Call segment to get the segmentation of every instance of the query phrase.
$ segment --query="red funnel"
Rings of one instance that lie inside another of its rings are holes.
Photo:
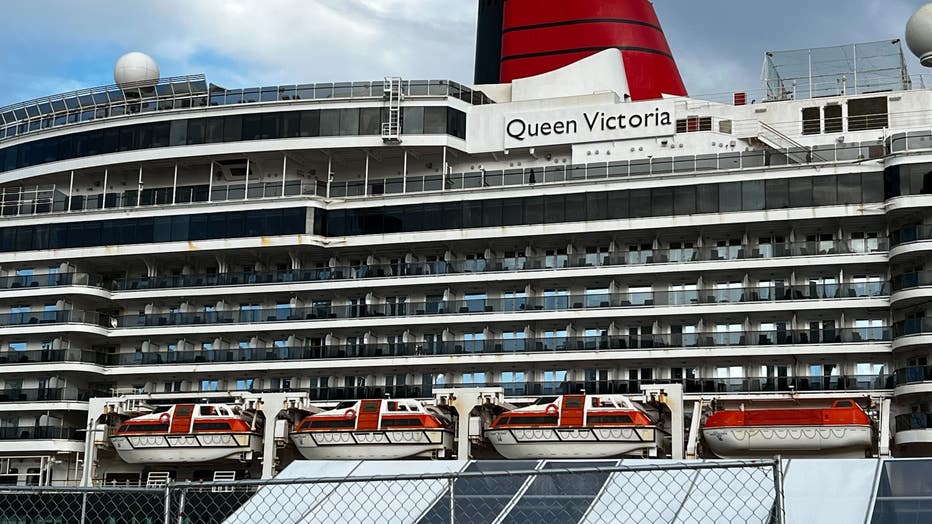
[[[505,82],[549,72],[606,49],[617,48],[622,52],[632,99],[639,100],[660,98],[662,94],[686,95],[686,90],[650,0],[505,0],[501,60],[501,81]]]

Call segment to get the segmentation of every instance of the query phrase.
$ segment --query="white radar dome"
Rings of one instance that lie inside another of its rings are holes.
[[[114,67],[114,79],[117,84],[121,86],[137,83],[156,83],[160,77],[159,67],[153,58],[141,52],[130,52],[120,57],[117,61]]]
[[[923,66],[932,67],[932,3],[927,3],[921,7],[912,15],[907,24],[906,29],[906,41],[909,48],[920,60]]]

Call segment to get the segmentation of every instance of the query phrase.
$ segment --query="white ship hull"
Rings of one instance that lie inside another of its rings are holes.
[[[110,441],[121,459],[129,464],[152,463],[193,463],[223,460],[247,460],[252,458],[253,453],[261,450],[262,440],[257,435],[245,434],[199,434],[195,435],[137,435],[111,437]]]
[[[575,429],[511,428],[493,429],[486,432],[487,437],[497,452],[507,459],[553,459],[608,458],[636,453],[655,448],[655,428],[597,428]]]
[[[728,459],[770,456],[777,454],[784,456],[798,456],[815,455],[826,458],[864,458],[872,445],[872,428],[868,426],[776,426],[772,427],[740,427],[710,428],[702,430],[705,446],[719,458]]]
[[[433,429],[427,430],[377,431],[337,431],[333,432],[321,431],[292,433],[292,439],[301,454],[309,460],[390,460],[432,455],[453,447],[453,436],[450,430]]]

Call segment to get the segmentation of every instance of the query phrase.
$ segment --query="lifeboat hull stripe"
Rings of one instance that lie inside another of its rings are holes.
[[[601,428],[585,427],[587,428],[500,428],[489,430],[488,433],[499,432],[508,432],[516,442],[534,442],[538,441],[559,442],[600,441],[613,442],[654,442],[654,427]]]
[[[114,446],[119,445],[129,449],[172,448],[227,447],[231,446],[249,448],[256,435],[248,433],[219,433],[215,434],[189,435],[126,435],[114,436],[110,439]]]
[[[447,449],[452,449],[453,435],[451,430],[438,429],[434,430],[353,432],[292,432],[292,439],[301,454],[306,458],[312,460],[358,460],[362,459],[379,460],[401,459],[430,454]]]
[[[295,432],[294,436],[306,435],[312,439],[315,445],[319,446],[338,445],[360,445],[383,444],[410,445],[420,445],[424,443],[443,443],[443,433],[450,433],[450,431],[438,428],[429,430],[389,431],[358,431],[324,432],[320,431],[308,432]]]

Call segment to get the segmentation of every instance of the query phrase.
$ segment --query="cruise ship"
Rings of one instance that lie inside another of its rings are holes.
[[[474,84],[387,76],[382,80],[231,88],[210,84],[204,75],[163,77],[152,57],[132,52],[116,62],[114,83],[0,107],[0,484],[150,484],[175,480],[269,477],[303,456],[356,457],[591,457],[592,450],[662,458],[772,456],[928,456],[932,450],[932,325],[925,315],[932,297],[932,91],[908,72],[901,39],[764,54],[763,89],[710,96],[690,96],[649,0],[600,1],[481,0]],[[925,7],[910,20],[905,41],[916,55],[932,64],[932,13]]]

